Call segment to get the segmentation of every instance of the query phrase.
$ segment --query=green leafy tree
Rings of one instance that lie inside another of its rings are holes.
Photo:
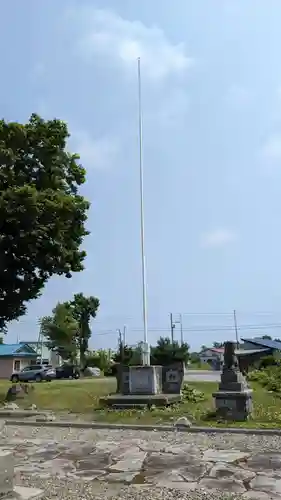
[[[126,365],[130,365],[131,360],[134,356],[134,352],[133,348],[127,346],[122,344],[124,343],[120,343],[118,349],[118,351],[113,355],[113,359],[115,363],[122,363]]]
[[[262,339],[267,340],[272,340],[272,337],[268,335],[264,335],[263,334]]]
[[[131,366],[135,366],[143,364],[142,363],[142,343],[138,343],[132,350],[132,356],[129,363]]]
[[[220,342],[213,342],[213,348],[222,348],[224,345],[224,343]]]
[[[75,294],[73,300],[68,303],[73,317],[77,323],[78,327],[76,338],[76,342],[80,353],[80,364],[83,369],[86,361],[85,357],[88,347],[89,340],[91,336],[91,331],[90,324],[91,318],[95,318],[100,304],[99,299],[93,296],[87,297],[84,296],[83,293]]]
[[[109,352],[106,350],[100,349],[100,350],[92,352],[88,354],[87,355],[85,359],[85,367],[94,367],[99,368],[102,372],[107,373],[109,370],[111,366],[111,361]]]
[[[44,286],[52,275],[62,275],[70,279],[72,272],[82,271],[85,252],[80,250],[80,246],[87,232],[85,226],[89,204],[78,192],[78,187],[85,182],[85,171],[78,161],[80,157],[67,151],[66,146],[69,135],[66,123],[56,119],[45,121],[37,115],[33,114],[28,122],[24,124],[0,121],[0,254],[0,329],[4,330],[8,322],[26,313],[26,303],[40,295]]]
[[[187,344],[179,345],[178,341],[171,342],[170,338],[165,338],[161,337],[158,341],[156,346],[151,348],[151,364],[166,365],[170,364],[177,361],[182,361],[186,365],[189,359],[189,347]]]
[[[52,315],[41,318],[41,332],[47,340],[49,348],[56,351],[65,360],[69,360],[73,363],[76,359],[77,353],[77,346],[76,341],[78,329],[78,323],[73,317],[71,309],[67,303],[58,303],[54,309]]]

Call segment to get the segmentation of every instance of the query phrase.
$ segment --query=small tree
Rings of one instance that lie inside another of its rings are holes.
[[[111,362],[108,351],[101,349],[88,354],[85,358],[85,367],[94,367],[98,368],[103,372],[108,372],[109,369],[111,365]]]
[[[222,348],[224,347],[224,343],[220,342],[213,342],[213,348]]]
[[[69,360],[73,362],[76,358],[77,352],[76,340],[78,328],[78,322],[73,318],[71,310],[67,303],[58,303],[56,307],[54,308],[52,316],[43,317],[41,320],[41,332],[47,340],[49,347],[57,352],[65,360]]]
[[[131,361],[134,355],[134,352],[132,348],[122,344],[121,342],[119,345],[118,352],[113,355],[113,361],[116,363],[121,363],[126,365],[130,365],[131,363]]]
[[[92,296],[86,297],[82,294],[84,293],[74,294],[74,299],[68,303],[73,317],[77,323],[78,327],[76,337],[76,341],[79,349],[80,355],[80,364],[83,370],[85,366],[85,356],[88,349],[88,345],[91,334],[90,322],[91,318],[95,318],[100,304],[99,299]]]
[[[186,365],[189,359],[189,347],[185,342],[181,347],[177,341],[172,343],[169,337],[165,338],[161,337],[158,341],[156,346],[151,348],[151,364],[162,365],[168,365],[178,361],[182,362]]]

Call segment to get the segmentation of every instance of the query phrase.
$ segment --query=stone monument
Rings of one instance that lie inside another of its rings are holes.
[[[252,391],[249,387],[245,378],[239,369],[238,362],[235,353],[235,346],[233,342],[226,342],[224,349],[224,363],[221,377],[221,381],[217,392],[213,393],[215,400],[217,415],[227,420],[238,421],[246,421],[252,412]]]
[[[119,365],[116,376],[117,380],[117,392],[106,397],[100,398],[100,402],[105,405],[115,408],[134,408],[152,406],[165,406],[181,401],[181,388],[184,376],[184,369],[182,363],[174,363],[173,365],[167,366],[154,365],[146,366],[145,365],[133,366]]]

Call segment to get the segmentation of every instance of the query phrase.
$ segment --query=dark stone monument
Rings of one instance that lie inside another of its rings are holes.
[[[169,366],[152,365],[154,366],[131,366],[119,365],[116,376],[117,380],[117,392],[106,397],[100,398],[100,402],[104,405],[116,408],[131,408],[153,406],[165,406],[181,401],[181,388],[184,375],[184,371],[182,363],[176,363]]]
[[[163,393],[168,394],[180,394],[184,378],[184,364],[181,362],[177,362],[173,364],[166,366],[162,366],[162,383]]]
[[[226,420],[239,421],[247,420],[252,411],[252,391],[249,387],[245,378],[240,370],[235,352],[235,346],[233,342],[225,342],[224,363],[218,391],[213,394],[215,401],[217,414]]]

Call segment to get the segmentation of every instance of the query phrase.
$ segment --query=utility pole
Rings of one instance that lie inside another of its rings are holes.
[[[123,362],[124,356],[124,346],[122,340],[122,333],[120,329],[117,329],[118,336],[118,340],[119,350],[121,358],[121,362]]]
[[[40,357],[40,362],[42,365],[43,361],[43,353],[44,341],[44,337],[42,331],[42,325],[40,321],[39,322],[39,333],[37,343],[36,354],[37,352],[37,358]]]
[[[174,333],[175,325],[173,321],[173,315],[174,314],[170,313],[170,325],[171,337],[171,341],[173,345],[174,343]]]
[[[237,321],[236,314],[236,310],[233,311],[234,323],[235,330],[236,340],[236,346],[238,350],[239,348],[239,343],[238,332]]]
[[[124,325],[123,330],[123,346],[127,345],[126,344],[126,333],[127,329],[126,325]]]
[[[175,320],[173,319],[173,315],[174,314],[170,313],[170,323],[171,335],[172,343],[174,340],[174,330],[176,326],[176,324],[179,324],[180,326],[180,338],[181,344],[182,346],[184,342],[183,333],[182,314],[179,314],[178,316],[179,320]]]
[[[182,318],[182,314],[180,314],[180,329],[181,341],[181,345],[182,347],[184,342],[183,333],[183,329]]]

